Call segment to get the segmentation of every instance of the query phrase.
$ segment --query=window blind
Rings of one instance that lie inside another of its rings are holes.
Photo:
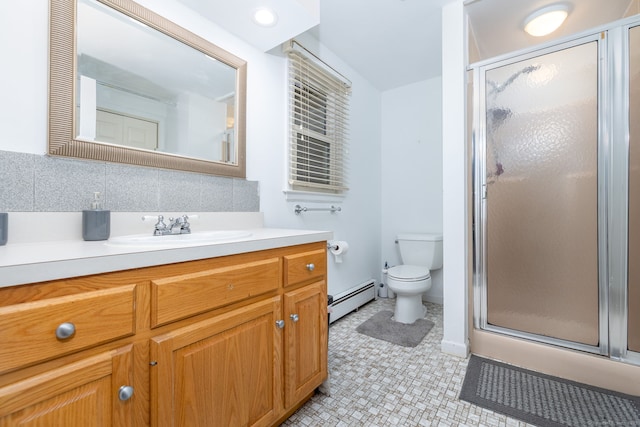
[[[325,192],[341,193],[347,190],[347,152],[350,85],[328,70],[326,65],[309,55],[297,50],[288,50],[289,74],[289,120],[290,124],[289,165],[289,184],[295,189]]]

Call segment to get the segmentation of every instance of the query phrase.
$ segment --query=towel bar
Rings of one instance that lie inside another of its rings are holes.
[[[341,207],[332,206],[327,208],[313,208],[303,207],[299,205],[296,205],[294,209],[295,214],[298,215],[303,212],[312,211],[328,211],[332,213],[339,212],[341,211]]]

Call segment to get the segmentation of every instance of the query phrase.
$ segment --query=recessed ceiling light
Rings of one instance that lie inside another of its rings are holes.
[[[253,14],[253,18],[254,22],[261,26],[268,27],[274,26],[277,22],[277,16],[275,12],[270,9],[266,8],[257,8]]]
[[[566,4],[555,4],[540,9],[529,15],[525,21],[525,25],[524,30],[529,34],[536,37],[539,37],[547,35],[553,32],[560,27],[567,17],[569,8]]]

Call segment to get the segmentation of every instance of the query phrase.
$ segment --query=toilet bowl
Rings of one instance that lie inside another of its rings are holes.
[[[387,287],[396,294],[396,301],[393,320],[400,323],[409,324],[414,323],[417,319],[426,317],[426,308],[422,302],[422,295],[428,291],[431,287],[432,283],[429,269],[427,267],[414,265],[398,265],[387,270]]]
[[[443,265],[442,248],[442,241],[443,237],[441,233],[407,233],[396,236],[401,259],[403,264],[387,269],[387,285],[389,293],[393,292],[396,296],[396,302],[393,320],[408,324],[413,323],[418,319],[426,316],[426,308],[422,303],[422,297],[431,287],[431,271],[441,269]]]

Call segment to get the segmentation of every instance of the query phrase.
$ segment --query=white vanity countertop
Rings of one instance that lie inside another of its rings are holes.
[[[266,228],[242,228],[252,234],[247,237],[204,243],[195,243],[173,247],[166,245],[156,247],[114,246],[105,241],[88,242],[76,239],[39,242],[21,242],[0,246],[0,287],[4,287],[37,282],[167,264],[256,251],[328,240],[332,238],[332,232],[321,231]]]
[[[196,244],[172,248],[164,246],[162,248],[110,246],[104,241],[91,242],[79,241],[64,241],[14,244],[0,247],[0,287],[123,270],[243,253],[327,240],[331,239],[332,233],[320,231],[261,228],[248,230],[252,235],[248,237],[205,244]]]

